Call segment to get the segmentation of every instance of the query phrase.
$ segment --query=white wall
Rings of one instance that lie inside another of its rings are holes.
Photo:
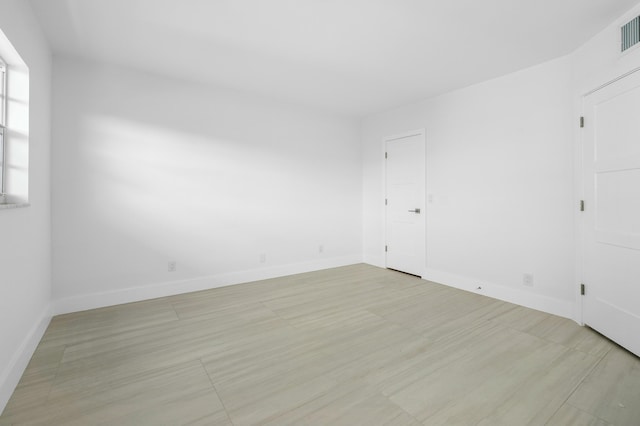
[[[603,84],[640,67],[640,47],[621,55],[619,51],[619,26],[640,14],[640,4],[568,56],[493,80],[421,102],[368,117],[363,120],[364,259],[370,263],[384,267],[384,211],[381,203],[384,188],[383,137],[418,128],[425,128],[427,137],[427,194],[433,194],[434,202],[427,205],[427,252],[425,277],[442,283],[492,296],[581,321],[582,312],[578,289],[581,282],[579,232],[580,217],[577,207],[580,197],[580,155],[581,133],[577,124],[583,95]],[[534,273],[534,288],[523,286],[524,272]]]
[[[640,44],[623,53],[620,52],[620,26],[626,23],[640,14],[640,3],[574,52],[572,56],[573,79],[573,106],[576,117],[582,115],[582,104],[584,95],[634,70],[640,69]],[[574,140],[576,164],[580,162],[582,132],[575,126],[574,133]],[[576,246],[576,253],[578,260],[576,267],[576,284],[581,281],[582,272],[581,267],[582,263],[580,241],[578,240]],[[581,168],[576,167],[576,198],[580,200],[582,192]],[[580,320],[582,319],[582,303],[577,303],[574,310],[574,317]],[[579,233],[579,221],[575,228]]]
[[[640,14],[640,3],[638,5],[622,16],[574,52],[572,56],[574,73],[573,77],[575,89],[575,99],[580,100],[584,94],[640,66],[640,44],[623,53],[620,52],[620,26],[626,23]]]
[[[51,54],[28,2],[17,0],[5,0],[0,7],[0,28],[10,40],[30,70],[29,180],[29,195],[30,207],[16,209],[0,210],[0,411],[4,408],[50,318],[49,304],[51,292],[50,196],[49,174],[50,154],[50,120]]]
[[[53,243],[54,251],[54,296],[57,313],[345,264],[361,261],[361,163],[359,122],[231,91],[214,89],[139,72],[66,58],[54,59]],[[167,272],[167,261],[177,261],[177,272]]]
[[[638,6],[570,56],[423,102],[366,118],[362,124],[362,147],[357,146],[358,126],[348,120],[228,91],[208,89],[173,80],[61,58],[55,66],[54,189],[55,294],[60,312],[358,261],[363,251],[367,262],[384,266],[383,180],[382,137],[423,126],[427,131],[427,192],[435,197],[427,209],[427,277],[473,291],[480,284],[486,294],[567,316],[575,305],[576,280],[574,231],[576,225],[574,184],[580,174],[574,163],[581,136],[575,125],[583,93],[640,66],[640,48],[621,56],[617,51],[618,25],[640,13]],[[0,210],[0,409],[4,406],[49,320],[51,293],[50,205],[49,178],[51,58],[27,1],[4,0],[1,7],[0,26],[30,68],[29,208]],[[522,284],[522,272],[534,272],[535,287],[526,289]],[[178,271],[168,274],[166,260],[177,260]],[[266,253],[266,263],[260,263],[260,253]]]
[[[433,195],[433,202],[427,205],[427,252],[425,278],[473,291],[481,285],[481,293],[571,317],[574,297],[571,285],[574,279],[574,248],[573,160],[571,90],[571,61],[565,57],[541,65],[418,103],[366,118],[363,122],[364,187],[364,261],[384,267],[384,211],[382,207],[384,176],[382,139],[387,136],[419,128],[426,128],[427,152],[427,194]],[[524,287],[523,273],[534,273],[534,287]]]

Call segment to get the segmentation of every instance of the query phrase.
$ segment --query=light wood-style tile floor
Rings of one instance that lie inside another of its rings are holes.
[[[0,425],[27,424],[66,425],[397,425],[640,425],[640,360],[591,330],[561,318],[372,266],[356,265],[54,317],[0,420]]]

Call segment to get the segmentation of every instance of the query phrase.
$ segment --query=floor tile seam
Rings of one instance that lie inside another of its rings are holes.
[[[197,358],[208,379],[212,387],[222,406],[229,421],[232,425],[234,425],[233,420],[232,420],[224,402],[214,383],[201,358]]]
[[[383,346],[376,350],[372,352],[369,352],[363,355],[340,364],[340,367],[350,364],[354,363],[359,360],[361,360],[364,358],[377,354],[377,353],[385,351],[391,347],[397,344],[398,343],[387,343],[389,344]],[[324,353],[329,356],[335,355],[333,353],[329,352],[330,351],[325,352],[326,349],[320,349]],[[366,343],[362,343],[364,344],[368,343],[367,341]]]
[[[402,325],[389,320],[367,310],[363,308],[363,311],[368,313],[379,318],[385,322],[403,329],[410,332],[413,336],[425,338],[424,337],[412,330]],[[396,343],[390,343],[381,347],[377,350],[373,352],[368,353],[359,357],[346,362],[347,363],[339,364],[342,366],[346,365],[376,353],[386,350],[390,347]],[[328,356],[333,356],[334,354],[323,346],[317,350]],[[322,343],[320,339],[314,338],[313,341],[318,343]],[[302,330],[292,325],[296,330],[300,330],[301,332],[305,332],[305,330]]]
[[[284,310],[294,308],[298,308],[306,306],[322,306],[322,310],[327,308],[340,309],[350,305],[351,302],[342,302],[347,297],[354,297],[362,294],[358,293],[356,294],[351,294],[347,296],[338,294],[333,295],[329,297],[318,299],[314,299],[306,300],[296,304],[281,308]],[[373,295],[369,294],[371,301],[365,302],[375,304],[381,295]],[[261,304],[273,311],[274,309],[265,304],[270,300],[260,300]]]
[[[326,377],[326,373],[320,373],[307,377],[303,380],[297,381],[294,383],[290,383],[285,386],[281,386],[274,391],[271,392],[269,396],[279,395],[294,388],[302,386],[314,381],[321,379],[325,380],[331,384],[331,388],[320,393],[309,400],[300,402],[296,405],[291,406],[286,411],[294,411],[311,401],[326,394],[331,389],[340,384],[341,383],[334,378],[330,377]],[[252,405],[262,402],[265,397],[261,397],[255,398],[255,397],[248,402],[245,400],[232,410],[227,412],[236,411],[241,411]],[[261,422],[256,424],[261,424],[265,422],[270,422],[287,413],[283,412],[281,413],[275,413],[266,418],[261,420]],[[220,400],[223,402],[221,397]]]
[[[542,340],[548,343],[559,345],[572,350],[591,356],[598,358],[604,358],[608,353],[612,348],[608,348],[601,356],[584,351],[566,344],[554,341],[544,336],[539,335],[528,331],[521,330],[508,324],[497,321],[493,319],[486,320],[489,321],[500,324],[510,329]],[[601,339],[606,340],[605,336],[601,336]]]
[[[445,293],[447,289],[438,290],[427,290],[423,291],[417,294],[403,294],[398,296],[398,298],[390,302],[382,302],[385,303],[401,303],[416,297],[424,297],[425,295],[436,296],[440,296],[440,293]],[[409,287],[401,289],[391,288],[394,293],[401,292],[410,289],[414,287]],[[409,303],[409,306],[413,306],[417,305],[421,303],[418,299],[413,303]],[[384,284],[381,284],[381,288],[386,289],[389,287]],[[400,311],[403,308],[399,308],[392,312]]]
[[[65,353],[67,349],[67,345],[64,345],[64,349],[63,349],[61,358],[60,359],[56,368],[56,371],[53,378],[45,399],[45,403],[48,403],[50,396],[55,384],[59,374],[60,369],[62,365],[64,357],[64,353]]]
[[[392,402],[391,398],[380,391],[376,391],[377,394],[381,396],[390,404],[395,407],[399,410],[404,413],[419,424],[424,424],[426,423],[422,422],[416,417],[412,414],[407,411],[402,407],[393,401]]]
[[[385,395],[379,390],[363,381],[359,380],[355,380],[353,381],[359,385],[359,388],[346,393],[339,398],[344,398],[350,395],[362,392],[367,392],[367,399],[377,396],[383,398],[391,405],[395,407],[413,419],[418,423],[422,423],[420,421],[401,407],[389,399],[389,397]],[[313,403],[315,401],[324,397],[333,390],[333,388],[326,391],[296,407],[299,408],[307,404]],[[324,408],[333,403],[337,399],[332,399],[320,407],[316,408],[313,412],[305,414],[301,419],[305,419],[310,415]],[[283,413],[272,420],[276,420],[287,413]],[[339,386],[346,382],[337,382],[335,386]]]
[[[289,319],[283,317],[271,308],[266,305],[261,299],[258,303],[271,313],[277,318],[285,322],[288,326],[297,330],[299,329],[294,326]]]
[[[161,347],[165,346],[165,344],[154,339],[149,338],[148,341],[141,343],[136,341],[140,336],[127,337],[126,342],[133,342],[132,344],[128,344],[125,346],[119,346],[116,348],[110,350],[109,352],[114,353],[121,352],[132,347],[136,347],[150,343],[154,344],[153,348],[157,350],[156,346]],[[228,332],[238,328],[241,328],[247,324],[238,324],[224,330],[218,330],[214,332],[219,334]],[[176,338],[181,339],[180,341],[193,340],[192,337],[185,336],[181,333],[178,333]],[[82,359],[93,358],[95,354],[79,357],[66,362],[75,362]],[[171,321],[171,323],[176,323],[176,330],[183,326],[185,320],[180,320],[178,321]],[[202,332],[202,335],[195,336],[198,339],[205,339],[211,336],[206,332]],[[83,342],[71,345],[65,345],[65,351],[70,348],[87,342]],[[282,319],[279,316],[278,319]]]
[[[587,355],[597,359],[597,360],[584,374],[576,383],[573,388],[567,391],[567,397],[563,399],[561,403],[559,403],[558,408],[546,418],[545,425],[546,425],[567,401],[583,381],[601,360],[597,356],[586,354]],[[531,373],[521,380],[520,384],[515,386],[511,394],[515,394],[526,387],[527,380],[536,375],[535,371]],[[563,355],[569,352],[582,352],[577,350],[554,342],[549,342],[562,347],[565,350],[560,354],[549,361],[547,365],[552,363]],[[488,419],[485,417],[475,424],[479,424]],[[540,409],[543,410],[544,406]]]
[[[180,321],[181,319],[175,307],[175,303],[174,303],[171,298],[167,299],[167,302],[174,314],[176,318],[176,320]]]
[[[509,309],[503,312],[497,313],[493,316],[489,318],[485,319],[488,321],[494,321],[498,322],[497,319],[498,318],[511,312],[522,306],[508,302],[497,299],[492,299],[497,302],[501,302],[502,304],[510,306],[509,307]]]
[[[315,401],[324,397],[334,389],[332,388],[316,396],[288,411],[294,411],[299,408],[303,407],[304,405],[313,403]],[[319,410],[326,407],[326,406],[331,404],[334,400],[331,400],[314,411],[305,415],[301,416],[298,420],[302,420],[306,419],[309,415],[314,413]],[[281,417],[286,415],[289,413],[285,412],[278,415],[274,417],[272,416],[267,420],[272,423],[277,420]],[[338,383],[336,386],[340,384]]]
[[[98,341],[111,338],[123,334],[125,335],[144,331],[143,335],[146,335],[150,328],[148,324],[146,325],[137,325],[125,330],[117,331],[111,331],[103,335],[93,336],[94,337],[89,336],[85,339],[74,342],[68,342],[63,344],[65,347],[65,351],[74,347],[80,345],[98,342]],[[175,324],[176,326],[180,325],[181,319],[172,319],[172,320],[156,323],[150,327],[152,328],[156,327],[160,328],[168,324]],[[128,336],[127,340],[135,340],[138,336]]]
[[[455,319],[460,319],[465,317],[484,308],[484,306],[480,306],[465,313],[464,317],[459,317]],[[406,309],[400,308],[399,308],[392,311],[387,314],[392,314],[398,312],[404,311]],[[372,313],[379,316],[386,318],[385,314],[380,314],[373,312],[369,311]],[[413,307],[420,304],[420,302],[416,302],[409,305],[409,306]],[[485,319],[485,321],[491,321],[495,318],[487,318],[489,319]],[[408,296],[402,299],[402,300],[406,299],[411,297],[412,296]],[[372,309],[370,308],[364,308],[367,309]]]
[[[430,337],[426,332],[416,331],[417,334],[426,339],[434,343],[450,343],[452,340],[459,341],[463,338],[455,334],[459,332],[463,332],[467,334],[473,331],[474,326],[481,324],[488,323],[519,333],[543,340],[537,336],[522,331],[499,322],[495,322],[490,319],[483,319],[483,320],[474,322],[465,327],[458,327],[453,329],[438,337]],[[489,337],[496,333],[490,333],[488,337]],[[555,342],[546,342],[555,344]]]
[[[482,380],[476,385],[472,388],[468,388],[464,390],[461,394],[456,395],[456,398],[461,400],[472,394],[478,390],[478,389],[486,381]],[[529,378],[536,373],[532,372],[525,377],[521,379],[522,384],[515,385],[510,394],[514,394],[524,387],[528,378]],[[439,409],[432,414],[424,420],[423,424],[428,424],[429,419],[435,416],[440,412],[448,408],[448,405],[444,405]],[[475,422],[474,425],[478,425],[487,420],[487,415]],[[496,408],[500,406],[499,404]]]
[[[296,323],[291,325],[297,328],[295,329],[307,329],[305,324],[309,324],[327,319],[338,318],[331,324],[337,324],[342,320],[349,321],[366,312],[366,309],[358,308],[353,310],[344,309],[334,310],[330,312],[322,314],[318,311],[298,315],[284,320],[294,322]]]
[[[372,315],[377,317],[386,322],[392,325],[397,326],[409,332],[416,337],[420,337],[421,338],[426,339],[431,342],[435,342],[434,340],[425,336],[421,333],[415,330],[404,324],[391,319],[381,314],[373,312],[367,308],[362,309]]]
[[[263,302],[270,302],[282,299],[294,299],[306,295],[313,296],[313,300],[318,300],[329,299],[335,296],[343,296],[336,290],[343,289],[344,286],[340,284],[332,284],[325,287],[315,286],[311,285],[312,289],[310,291],[306,291],[300,287],[299,291],[293,294],[286,294],[270,297],[263,297],[257,300]],[[373,290],[382,290],[386,287],[382,284],[373,288],[368,288],[364,289],[356,288],[348,288],[346,293],[350,296],[356,296],[360,294],[367,294]],[[308,284],[304,284],[302,285],[309,286]]]
[[[611,349],[612,348],[609,348],[605,351],[603,355],[598,355],[579,349],[575,347],[569,346],[566,344],[554,341],[542,336],[538,336],[534,334],[528,333],[526,333],[531,335],[532,336],[537,337],[545,341],[546,342],[555,344],[560,345],[564,347],[581,353],[590,356],[592,356],[599,359],[604,357]]]
[[[327,392],[334,388],[333,387],[328,390],[320,393],[318,396],[306,401],[300,403],[287,410],[288,411],[294,411],[302,407],[308,403],[315,400],[320,397],[326,395]],[[260,424],[264,422],[272,422],[281,416],[286,414],[286,412],[276,413],[262,420]],[[261,401],[258,400],[251,403],[238,407],[238,410],[245,408],[250,405],[259,401]],[[330,382],[333,382],[334,387],[341,383],[334,379],[330,379]],[[317,376],[310,379],[305,382],[312,381],[317,379],[322,376]],[[300,383],[296,386],[298,386],[304,383]],[[281,389],[282,392],[285,389]]]
[[[220,308],[219,306],[207,306],[207,311],[201,314],[185,317],[181,316],[175,308],[173,308],[176,313],[177,321],[181,322],[192,321],[203,321],[207,320],[207,315],[209,315],[211,311]],[[254,303],[256,302],[241,302],[243,303],[230,304],[226,304],[222,305],[222,310],[235,310],[239,306],[246,304]],[[200,317],[206,317],[201,319]]]
[[[373,352],[368,353],[358,357],[344,362],[340,362],[334,369],[339,368],[345,366],[349,364],[356,363],[357,361],[376,353],[381,352],[386,350],[396,343],[390,343],[383,346]],[[329,357],[336,355],[324,347],[320,347],[317,351],[322,354]],[[343,382],[339,380],[336,380],[337,385]],[[316,342],[321,343],[321,341],[317,339],[312,340]],[[367,385],[365,381],[360,381],[363,385]],[[412,334],[417,335],[414,331]],[[213,384],[213,381],[210,377],[210,379]],[[385,395],[381,392],[380,392],[383,396]]]
[[[270,308],[261,301],[256,302],[261,305],[279,319],[283,321],[290,327],[298,331],[304,332],[304,330],[301,330],[294,325],[287,319],[282,317]],[[210,375],[207,373],[210,381],[216,390],[216,392],[221,402],[224,404],[221,397],[218,392],[214,382]],[[326,356],[331,356],[331,353],[327,352],[322,349],[318,349],[317,351]],[[230,415],[228,411],[225,406],[225,411],[230,419]],[[315,338],[310,341],[315,342],[320,342]],[[200,359],[201,364],[202,364],[204,368],[204,362]],[[206,366],[205,369],[206,372]]]
[[[593,413],[590,413],[579,408],[568,402],[578,389],[584,382],[597,368],[603,361],[606,356],[613,348],[609,348],[604,355],[600,357],[597,362],[593,364],[573,388],[568,394],[558,408],[549,418],[547,422],[551,420],[555,414],[559,411],[561,407],[565,404],[571,405],[573,407],[594,417],[600,418]]]
[[[567,401],[562,405],[566,405],[569,406],[582,413],[584,413],[592,417],[603,422],[608,425],[612,425],[613,426],[614,424],[603,418],[598,416],[595,414],[584,410]]]
[[[271,308],[264,304],[263,301],[257,302],[279,319],[285,322],[286,324],[297,332],[299,332],[306,336],[308,330],[301,328],[294,323],[293,323],[291,319],[287,319],[276,312]],[[312,341],[315,342],[320,343],[320,340],[317,338],[313,338]],[[330,354],[323,352],[326,355],[330,355]]]
[[[409,387],[418,380],[421,380],[443,369],[448,367],[458,359],[454,357],[451,361],[439,367],[431,372],[425,376],[422,376],[418,379],[406,385],[405,387]],[[526,379],[522,379],[522,383],[518,386],[515,386],[513,392],[516,392],[521,389],[526,385]],[[463,395],[458,397],[463,397],[473,392],[475,388],[467,391],[463,393]],[[390,397],[402,391],[400,390],[388,396]],[[564,348],[566,352],[572,350],[571,348]],[[486,419],[480,419],[476,424],[482,423],[481,422]],[[527,376],[527,378],[534,374],[533,372]],[[436,412],[430,417],[438,413]],[[429,420],[426,418],[425,422]],[[518,329],[514,331],[519,331]]]
[[[487,321],[503,326],[513,331],[520,333],[525,334],[531,337],[542,340],[549,343],[562,346],[565,348],[575,350],[582,353],[596,357],[596,355],[590,354],[572,347],[568,346],[564,344],[553,341],[543,336],[538,335],[533,333],[529,331],[522,330],[507,323],[501,322],[494,319],[488,319]]]
[[[196,357],[170,363],[147,370],[137,370],[127,371],[125,374],[121,373],[121,375],[114,378],[107,376],[100,378],[102,385],[108,386],[108,389],[93,388],[91,393],[89,395],[83,394],[71,393],[80,400],[104,394],[111,391],[115,384],[115,387],[122,387],[118,383],[136,376],[137,375],[147,376],[153,373],[162,372],[173,369],[185,369],[192,368],[197,364],[201,364],[200,360]],[[45,402],[49,402],[50,394],[54,387],[52,386],[47,396]],[[118,401],[122,397],[116,397],[113,401]],[[193,367],[184,367],[189,364],[193,364]],[[66,385],[67,381],[62,383]]]
[[[446,368],[448,368],[455,362],[460,358],[453,357],[449,361],[444,363],[426,374],[417,376],[414,373],[410,376],[414,379],[407,383],[401,388],[389,394],[382,392],[386,397],[390,399],[395,395],[401,392],[405,389],[413,385],[419,381],[425,379]],[[408,370],[412,368],[412,366],[408,366],[396,374],[395,376],[401,375]]]

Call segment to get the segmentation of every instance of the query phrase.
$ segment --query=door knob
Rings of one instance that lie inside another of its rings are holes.
[[[412,212],[418,214],[422,211],[421,210],[420,208],[417,208],[413,210],[409,210],[407,211]]]

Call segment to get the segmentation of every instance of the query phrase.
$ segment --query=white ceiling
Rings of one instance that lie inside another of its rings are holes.
[[[149,0],[31,0],[55,53],[88,58],[146,70],[169,76],[253,92],[261,95],[354,116],[361,116],[449,91],[549,60],[569,53],[632,7],[637,0]]]

